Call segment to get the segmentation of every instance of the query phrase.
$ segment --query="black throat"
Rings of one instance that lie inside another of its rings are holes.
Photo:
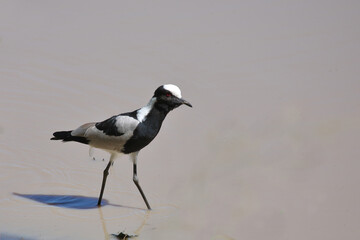
[[[170,104],[170,103],[158,101],[154,104],[153,110],[156,110],[162,113],[163,114],[165,114],[164,119],[166,115],[171,111],[177,107],[178,107],[178,106]]]
[[[162,123],[169,112],[170,110],[167,109],[163,104],[159,104],[156,102],[153,106],[153,107],[147,115],[146,118],[141,124],[144,124],[146,127],[151,128],[152,128],[158,132],[160,130]]]
[[[163,121],[170,110],[163,104],[159,104],[155,103],[152,108],[147,115],[146,119],[139,123],[137,127],[134,131],[133,135],[127,142],[124,146],[123,151],[126,154],[139,151],[150,143],[156,136],[160,130]]]

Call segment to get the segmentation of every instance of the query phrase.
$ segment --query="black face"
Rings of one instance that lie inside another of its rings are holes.
[[[166,89],[162,86],[160,86],[155,92],[153,96],[157,98],[157,102],[160,106],[161,105],[165,107],[166,105],[169,111],[180,106],[180,105],[184,104],[190,107],[192,107],[192,105],[184,99],[174,96],[172,92]]]

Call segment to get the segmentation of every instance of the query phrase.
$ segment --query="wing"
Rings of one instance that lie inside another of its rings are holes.
[[[116,115],[104,121],[96,123],[89,123],[83,125],[71,132],[71,136],[84,138],[90,146],[107,150],[116,151],[121,152],[123,147],[127,140],[131,138],[135,130],[139,123],[138,120],[128,115]]]
[[[96,128],[104,133],[108,136],[120,136],[124,134],[124,132],[119,130],[116,123],[117,121],[117,117],[119,116],[114,116],[110,118],[101,122],[96,123],[95,126]]]
[[[131,116],[127,115],[118,115],[110,118],[104,121],[95,124],[96,128],[101,131],[108,136],[118,136],[127,135],[133,132],[139,123],[139,121]]]

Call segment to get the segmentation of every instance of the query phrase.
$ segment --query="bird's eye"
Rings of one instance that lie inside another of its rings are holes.
[[[170,97],[171,95],[171,93],[166,93],[166,97]]]

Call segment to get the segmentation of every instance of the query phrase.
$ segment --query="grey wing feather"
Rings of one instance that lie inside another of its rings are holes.
[[[87,123],[82,125],[76,129],[71,132],[71,135],[74,136],[85,137],[86,133],[87,130],[92,127],[95,126],[96,123],[92,122],[91,123]]]

